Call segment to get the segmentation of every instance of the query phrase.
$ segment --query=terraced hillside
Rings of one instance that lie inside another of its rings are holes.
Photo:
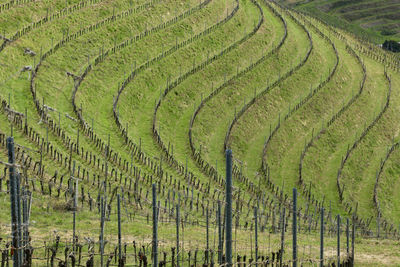
[[[381,1],[371,0],[360,0],[354,1],[340,0],[318,1],[308,1],[286,0],[281,0],[286,4],[293,6],[297,9],[309,12],[337,26],[347,29],[360,36],[378,43],[382,43],[386,40],[400,40],[400,2],[396,0],[385,0]]]
[[[320,246],[322,237],[324,266],[340,263],[361,266],[397,266],[400,262],[397,246],[400,235],[399,186],[399,177],[400,64],[398,56],[384,51],[352,34],[270,0],[139,0],[135,1],[85,0],[52,1],[0,0],[0,111],[0,233],[1,267],[17,260],[26,264],[18,266],[144,266],[157,263],[161,266],[225,266],[227,243],[233,246],[233,263],[296,265],[312,266],[321,264]],[[229,148],[232,152],[232,210],[226,196],[227,154]],[[233,219],[233,237],[229,238],[230,212]]]

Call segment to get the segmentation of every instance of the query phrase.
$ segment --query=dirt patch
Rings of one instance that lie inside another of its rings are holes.
[[[400,261],[400,257],[395,256],[391,255],[379,254],[370,254],[372,253],[364,254],[357,253],[355,254],[356,266],[399,266]]]

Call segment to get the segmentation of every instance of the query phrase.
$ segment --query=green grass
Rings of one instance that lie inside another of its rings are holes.
[[[383,78],[367,71],[367,81],[363,92],[360,97],[343,115],[338,121],[334,123],[318,141],[314,145],[306,157],[305,164],[306,173],[310,180],[314,181],[318,181],[320,188],[326,188],[329,182],[329,190],[324,190],[327,194],[326,198],[333,202],[337,198],[336,182],[336,176],[342,156],[344,156],[348,145],[352,144],[364,128],[364,125],[368,125],[379,111],[384,100],[385,92],[385,84]],[[374,102],[374,106],[367,98],[381,99]],[[321,160],[328,160],[332,163],[330,164],[324,164]],[[324,168],[317,168],[316,164],[321,164]],[[321,147],[329,148],[333,150],[322,150]],[[321,161],[316,162],[312,159],[319,158]],[[349,142],[339,142],[345,138]],[[331,151],[330,155],[326,154]],[[375,97],[371,95],[376,94]],[[368,64],[368,61],[364,63]]]
[[[369,1],[339,1],[335,0],[329,1],[290,1],[284,0],[283,3],[294,6],[296,9],[307,12],[333,25],[347,30],[359,36],[375,43],[382,43],[387,39],[400,40],[400,32],[398,26],[391,27],[389,32],[387,27],[383,24],[396,23],[400,20],[397,16],[399,7],[398,2],[394,1],[377,1],[373,0]],[[375,21],[379,20],[380,18],[383,22],[376,25]]]
[[[363,205],[359,205],[365,208],[364,212],[371,216],[375,215],[370,210],[374,210],[371,193],[376,179],[376,173],[379,169],[380,162],[386,155],[387,151],[393,142],[397,142],[399,130],[396,123],[398,110],[396,91],[392,89],[393,95],[388,109],[380,121],[376,126],[360,145],[360,147],[350,161],[345,173],[347,179],[347,185],[350,182],[353,198],[359,201],[363,201]],[[378,198],[380,202],[387,203],[381,206],[390,205],[387,199],[395,202],[398,201],[393,192],[378,189]],[[392,218],[391,223],[396,222],[398,217],[396,212],[389,212],[389,210],[384,213],[384,218]],[[387,188],[387,171],[390,169],[384,169],[385,175],[380,180],[379,187]],[[398,83],[398,77],[392,74],[392,88],[395,88]],[[392,155],[389,159],[390,162]],[[395,158],[395,154],[392,156]]]
[[[191,161],[188,153],[189,149],[188,133],[187,129],[194,110],[200,102],[202,95],[205,97],[212,91],[212,84],[216,89],[225,79],[227,80],[236,73],[238,67],[240,70],[249,65],[251,60],[254,62],[258,59],[261,51],[256,52],[255,48],[268,49],[271,45],[273,39],[268,29],[269,22],[267,21],[261,27],[259,31],[250,39],[233,51],[225,55],[219,60],[208,67],[204,70],[193,75],[182,83],[169,94],[163,103],[159,111],[158,120],[161,127],[161,136],[165,138],[165,142],[174,142],[179,144],[178,149],[174,149],[174,154],[183,162],[185,162],[185,158],[189,156],[189,163],[195,167],[195,163]],[[214,119],[210,118],[214,125],[219,125]],[[255,18],[256,11],[254,7],[252,10]],[[242,35],[245,34],[239,30],[238,33]],[[254,24],[250,22],[251,28]],[[247,61],[242,59],[247,57]],[[249,27],[246,31],[250,31]],[[234,37],[238,39],[242,37]],[[179,129],[178,131],[172,129]]]
[[[243,170],[249,177],[254,177],[255,181],[262,179],[259,172],[261,165],[263,145],[270,132],[270,126],[273,130],[280,116],[282,120],[289,110],[289,105],[293,108],[301,98],[303,98],[310,90],[310,86],[315,88],[320,82],[326,78],[328,74],[333,68],[335,59],[334,52],[327,42],[323,41],[317,34],[311,31],[313,38],[314,48],[306,64],[285,80],[278,84],[277,88],[272,88],[270,92],[255,102],[241,118],[235,127],[232,134],[232,149],[238,153],[238,158],[244,159]],[[300,152],[296,152],[296,150],[301,150],[304,142],[301,142],[302,134],[300,133],[313,125],[309,121],[308,123],[305,114],[312,116],[313,112],[304,113],[300,109],[293,120],[297,125],[283,123],[284,133],[277,139],[273,139],[270,149],[266,156],[267,161],[271,168],[271,179],[275,185],[281,186],[284,184],[286,192],[290,192],[293,186],[297,186],[297,169]],[[321,51],[329,51],[329,53],[325,53],[323,58]],[[319,66],[323,66],[322,70]],[[318,67],[318,71],[314,70]],[[279,136],[282,134],[278,132]]]
[[[289,24],[289,33],[288,38],[283,46],[278,52],[267,59],[254,69],[254,72],[247,74],[224,89],[209,102],[200,112],[193,129],[194,135],[194,141],[197,147],[201,146],[204,153],[204,158],[213,165],[217,160],[219,163],[219,169],[223,173],[224,169],[223,162],[224,162],[223,151],[223,143],[228,126],[234,115],[236,109],[237,113],[242,107],[244,102],[248,102],[254,95],[254,93],[259,93],[267,86],[268,82],[272,82],[278,78],[280,72],[282,76],[290,67],[290,64],[297,64],[300,58],[304,56],[308,48],[307,46],[299,47],[291,45],[295,39],[302,43],[307,43],[307,37],[300,27],[293,24]],[[235,158],[241,159],[241,150],[244,148],[240,146],[233,148]],[[221,129],[212,130],[215,125],[221,125]],[[272,69],[279,70],[273,73]],[[229,98],[229,103],[224,100]],[[253,163],[246,161],[246,164]],[[252,73],[257,73],[256,77]],[[252,177],[253,173],[249,176]]]

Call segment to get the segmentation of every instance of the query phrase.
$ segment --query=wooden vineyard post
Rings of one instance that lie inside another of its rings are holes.
[[[257,227],[258,229],[257,220],[257,207],[254,207],[254,215],[255,227],[254,231],[255,229],[255,266],[258,267],[258,262],[257,264],[258,258],[258,232],[256,231],[258,231]]]
[[[293,267],[297,267],[297,189],[295,188],[293,188],[293,228],[292,232],[293,238]]]
[[[8,137],[7,140],[8,158],[8,162],[10,165],[9,169],[10,185],[10,191],[11,213],[11,222],[12,244],[12,248],[14,248],[16,252],[13,255],[13,266],[18,267],[22,264],[20,254],[20,241],[19,232],[20,224],[18,216],[19,212],[18,211],[19,208],[18,203],[18,196],[17,185],[18,181],[15,172],[14,163],[15,165],[14,142],[13,137]]]
[[[228,267],[232,267],[232,151],[227,149],[226,154],[226,207],[225,211],[226,215],[226,253],[225,251],[226,257],[226,262]]]
[[[43,166],[42,167],[43,163],[43,144],[42,142],[40,149],[40,159],[39,170],[39,174],[40,178],[42,176],[42,172]]]
[[[73,248],[72,248],[74,253],[75,253],[76,245],[76,214],[77,208],[78,190],[78,179],[76,179],[75,182],[75,190],[74,199],[73,216]],[[74,163],[74,168],[75,166],[75,161]]]
[[[283,263],[284,247],[284,243],[285,227],[285,207],[283,207],[282,223],[281,232],[281,252],[279,262],[280,260],[280,265],[281,267]]]
[[[101,267],[103,267],[104,261],[103,263],[104,245],[104,223],[105,209],[104,200],[102,196],[101,199],[101,224],[100,241],[100,251]]]
[[[18,172],[15,176],[16,186],[16,193],[17,191],[16,197],[17,213],[18,227],[17,231],[18,237],[18,255],[20,264],[24,263],[23,262],[23,256],[22,239],[22,232],[21,213],[21,205],[20,201],[21,199],[20,180],[20,175]]]
[[[354,253],[355,245],[355,220],[354,216],[356,215],[353,215],[353,217],[352,222],[353,220],[352,227],[352,243],[351,247],[352,251],[351,254],[351,258],[352,260],[351,265],[354,266],[355,257]]]
[[[340,266],[340,215],[337,215],[337,266]]]
[[[106,196],[107,192],[107,186],[108,170],[108,161],[109,155],[110,139],[110,135],[108,135],[108,143],[105,150],[105,174],[104,189],[104,193]]]
[[[133,161],[133,152],[131,152],[130,163],[130,174],[132,177],[132,173]]]
[[[121,211],[120,198],[120,194],[118,194],[117,197],[117,204],[118,222],[118,266],[121,267],[122,265],[122,253],[121,236]]]
[[[321,211],[321,222],[320,239],[320,267],[323,267],[324,257],[324,208],[322,208]]]
[[[346,218],[346,247],[347,257],[349,254],[349,218]]]
[[[176,262],[176,266],[179,267],[179,235],[179,223],[180,219],[179,206],[179,201],[178,204],[176,206],[176,255],[177,257]]]
[[[157,195],[156,188],[156,184],[152,184],[152,194],[153,222],[153,247],[152,251],[153,255],[152,259],[153,267],[157,267],[158,265],[158,261],[157,242],[157,233],[158,221],[157,210],[157,206],[156,193]]]
[[[209,262],[209,210],[207,206],[206,213],[206,250],[205,252],[206,264],[210,263]]]
[[[76,150],[76,151],[79,155],[79,127],[77,130],[77,138],[76,143],[77,141]]]
[[[378,203],[378,209],[377,224],[377,237],[379,240],[380,236],[380,212],[379,201]]]
[[[221,214],[221,203],[218,199],[217,219],[218,221],[218,264],[222,265],[222,231]]]
[[[29,220],[28,215],[28,202],[27,198],[28,196],[28,192],[23,186],[22,188],[22,192],[23,196],[22,203],[22,211],[23,211],[22,215],[23,225],[23,235],[22,246],[25,247],[25,251],[27,251],[29,250],[28,243],[29,245],[29,241],[28,232],[29,234],[28,228],[28,224]],[[27,262],[29,259],[27,256],[26,258]]]

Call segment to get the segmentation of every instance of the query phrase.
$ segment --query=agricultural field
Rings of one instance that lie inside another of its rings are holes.
[[[397,192],[400,187],[400,56],[383,50],[365,38],[318,16],[309,15],[293,1],[294,9],[271,0],[10,0],[0,0],[0,266],[348,266],[400,266],[400,198]],[[371,1],[354,4],[365,6],[365,12],[342,1],[318,6],[318,0],[304,4],[330,14],[344,16],[356,24],[373,24],[379,18],[360,14],[379,7]],[[396,1],[388,1],[378,8],[389,12],[383,25],[397,31],[390,36],[399,39]],[[377,24],[370,27],[378,39],[384,36]]]
[[[400,2],[397,0],[357,0],[353,1],[347,0],[330,0],[326,1],[318,0],[314,1],[292,0],[279,0],[283,3],[316,16],[336,26],[350,31],[365,39],[381,44],[386,40],[391,40],[400,41]]]

